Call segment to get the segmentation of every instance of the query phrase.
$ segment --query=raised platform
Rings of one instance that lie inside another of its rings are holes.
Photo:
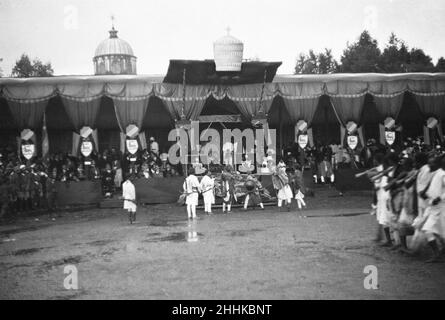
[[[97,204],[103,199],[100,181],[80,181],[76,182],[56,182],[57,194],[57,205],[60,207],[72,205],[76,205]]]
[[[123,200],[118,198],[120,197],[117,194],[114,198],[108,199],[104,199],[100,202],[99,207],[103,209],[108,208],[123,208]]]

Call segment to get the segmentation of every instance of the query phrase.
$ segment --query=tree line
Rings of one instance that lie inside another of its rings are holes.
[[[48,77],[53,76],[54,72],[50,62],[44,63],[38,58],[31,59],[28,55],[24,53],[16,62],[12,70],[11,77],[21,78],[38,77]],[[3,75],[3,71],[0,67],[0,77],[4,76]],[[0,58],[0,62],[2,62],[3,58]]]
[[[341,73],[397,73],[420,72],[445,72],[445,57],[439,58],[435,66],[433,63],[432,58],[421,49],[417,48],[409,48],[405,42],[392,33],[383,51],[378,47],[378,43],[376,39],[372,38],[369,32],[365,30],[361,34],[355,43],[348,44],[340,58],[340,62],[336,61],[332,55],[332,50],[325,48],[323,52],[317,53],[310,49],[307,54],[302,53],[298,56],[294,72],[296,74],[318,74]]]
[[[419,48],[409,48],[405,42],[392,33],[383,51],[379,48],[377,40],[372,37],[369,32],[365,30],[360,35],[356,42],[347,45],[340,58],[339,62],[334,59],[331,49],[325,48],[323,52],[317,53],[312,49],[307,53],[300,53],[297,59],[294,74],[318,74],[341,73],[397,73],[420,72],[445,72],[445,57],[439,58],[436,64],[433,63],[432,58]],[[27,54],[22,54],[19,60],[17,60],[12,70],[11,76],[20,78],[35,77],[44,77],[53,76],[54,72],[50,62],[44,63],[38,58],[31,59]],[[0,69],[0,77],[3,76],[1,68]]]

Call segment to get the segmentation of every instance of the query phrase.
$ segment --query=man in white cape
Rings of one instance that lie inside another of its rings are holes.
[[[136,194],[135,187],[131,180],[135,177],[131,175],[130,174],[122,185],[122,197],[124,200],[123,208],[128,211],[129,216],[129,220],[131,224],[135,221],[136,221],[136,212],[137,208],[136,201]]]
[[[201,187],[198,178],[194,174],[195,172],[193,168],[189,168],[188,175],[184,182],[183,186],[184,194],[186,195],[186,199],[185,203],[187,208],[188,219],[196,219],[196,207],[198,204],[198,198]]]
[[[437,170],[432,179],[429,187],[426,193],[429,200],[429,205],[425,212],[426,220],[421,230],[425,233],[428,242],[433,251],[433,257],[427,261],[430,262],[436,262],[440,260],[440,252],[438,246],[439,241],[443,246],[445,243],[445,173],[445,157],[443,157],[439,160],[442,167]]]
[[[208,214],[212,214],[212,206],[215,202],[214,189],[214,180],[211,176],[211,172],[208,170],[205,175],[201,180],[200,186],[203,197],[204,203],[204,211]]]

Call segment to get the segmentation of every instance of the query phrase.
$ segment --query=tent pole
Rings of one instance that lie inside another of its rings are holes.
[[[327,140],[329,136],[329,131],[328,114],[328,108],[326,105],[325,110],[325,140],[326,138],[325,144],[327,145],[329,142]]]
[[[279,111],[279,117],[280,121],[279,124],[279,129],[280,139],[279,137],[280,144],[279,148],[280,152],[280,155],[283,156],[283,132],[282,113],[282,106],[280,106]]]

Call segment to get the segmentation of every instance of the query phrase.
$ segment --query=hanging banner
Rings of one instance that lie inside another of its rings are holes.
[[[91,141],[85,140],[81,142],[81,154],[85,157],[86,157],[90,156],[93,150],[93,145]]]
[[[298,145],[303,149],[307,146],[308,142],[308,135],[306,134],[302,134],[298,135]]]
[[[396,134],[395,131],[385,131],[385,139],[388,144],[389,146],[390,144],[390,146],[394,144],[396,138]]]
[[[21,147],[22,153],[24,157],[28,160],[29,160],[34,156],[35,150],[35,145],[33,144],[22,144]]]
[[[134,155],[138,150],[139,145],[136,139],[127,139],[126,142],[127,150],[128,150],[130,154]]]
[[[357,147],[358,143],[358,136],[356,135],[348,135],[347,139],[347,143],[349,147],[353,150]]]
[[[308,132],[307,134],[308,129],[307,122],[303,120],[299,120],[295,126],[295,140],[302,149],[304,149],[307,145],[309,141]]]

